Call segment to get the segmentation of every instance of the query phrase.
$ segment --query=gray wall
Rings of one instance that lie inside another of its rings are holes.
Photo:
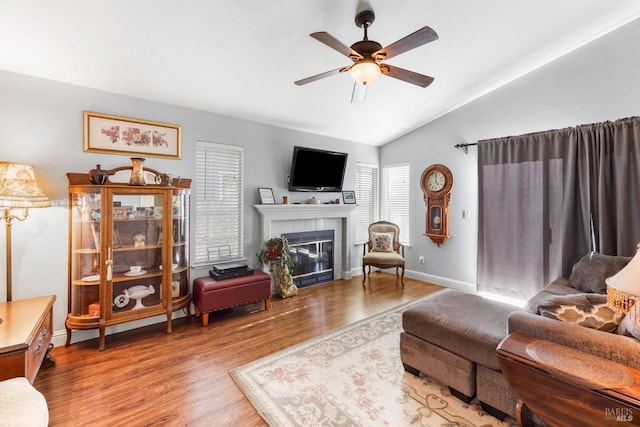
[[[86,172],[98,164],[110,168],[130,164],[126,156],[84,153],[82,149],[82,111],[86,110],[179,124],[183,125],[183,157],[181,161],[148,158],[144,165],[176,176],[191,177],[194,163],[194,141],[203,140],[244,146],[246,163],[245,225],[245,254],[252,263],[260,242],[258,238],[258,218],[253,208],[257,200],[256,187],[272,187],[278,200],[286,193],[286,181],[293,144],[346,151],[350,154],[344,189],[354,188],[356,161],[378,164],[410,163],[412,176],[411,247],[407,248],[408,275],[448,286],[474,289],[476,277],[477,194],[476,153],[474,147],[466,154],[452,147],[458,143],[592,122],[610,120],[640,114],[640,84],[640,21],[635,21],[610,34],[379,149],[375,147],[308,134],[143,100],[0,71],[0,160],[33,163],[42,189],[54,200],[54,208],[33,210],[26,222],[15,222],[13,228],[13,297],[17,299],[54,293],[58,298],[54,307],[54,328],[58,337],[64,334],[64,321],[67,310],[67,247],[68,225],[66,172]],[[418,181],[423,169],[434,163],[444,163],[453,171],[455,181],[451,203],[451,239],[439,248],[424,236],[425,209]],[[154,319],[110,328],[110,333],[163,319]],[[74,340],[98,336],[94,331],[74,332]],[[291,201],[301,201],[313,194],[290,193]],[[352,266],[361,265],[359,248],[352,253]],[[0,279],[0,300],[4,300],[4,273]],[[471,219],[462,219],[462,210],[471,210]],[[427,259],[423,266],[417,262],[421,254]],[[192,278],[207,272],[193,271]],[[328,200],[336,194],[319,195]],[[4,242],[4,230],[2,226],[0,238]]]
[[[182,160],[171,160],[148,157],[145,166],[177,176],[192,177],[195,163],[195,141],[200,140],[245,146],[245,254],[251,266],[256,264],[255,255],[261,245],[258,217],[253,205],[258,203],[257,187],[272,187],[278,201],[285,193],[293,203],[315,196],[323,202],[341,197],[339,193],[288,193],[286,181],[294,145],[331,149],[349,153],[344,189],[354,189],[356,161],[378,164],[378,147],[319,136],[221,116],[26,76],[0,70],[0,160],[35,164],[38,181],[44,191],[53,201],[54,207],[46,209],[32,209],[27,220],[13,224],[13,300],[50,294],[58,296],[54,308],[54,329],[59,339],[64,332],[64,321],[67,311],[68,182],[66,172],[87,172],[98,164],[107,169],[132,164],[127,156],[83,153],[83,110],[179,124],[183,127]],[[163,320],[159,318],[111,327],[108,333]],[[4,256],[1,256],[0,301],[5,301]],[[80,331],[73,334],[74,341],[97,336],[96,331]],[[208,274],[207,269],[191,271],[192,278]],[[358,265],[360,251],[354,251],[352,265]],[[0,239],[4,243],[5,233],[1,226]],[[192,195],[199,190],[193,187]]]
[[[619,29],[424,126],[381,148],[381,165],[408,161],[411,166],[412,203],[411,208],[412,246],[405,251],[409,270],[413,270],[413,276],[456,287],[475,289],[476,278],[477,238],[477,150],[470,146],[468,154],[454,148],[455,144],[466,142],[472,143],[485,139],[623,118],[640,114],[640,20],[636,20]],[[434,163],[443,163],[453,171],[454,179],[450,208],[450,233],[452,238],[439,248],[425,236],[425,208],[419,184],[420,175],[425,168]],[[462,217],[463,210],[471,210],[471,218],[467,220]],[[420,255],[425,256],[425,265],[417,263]]]

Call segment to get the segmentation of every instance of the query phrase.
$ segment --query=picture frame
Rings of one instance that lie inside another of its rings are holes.
[[[180,281],[172,281],[171,284],[172,297],[174,298],[180,296]]]
[[[275,199],[274,194],[272,188],[258,188],[258,190],[260,197],[261,204],[275,204]]]
[[[126,219],[127,217],[127,213],[126,208],[119,206],[117,207],[113,207],[113,218],[116,219]]]
[[[93,112],[83,111],[84,139],[84,152],[93,152],[110,154],[158,157],[172,159],[181,159],[182,131],[182,126],[178,125]]]
[[[356,204],[356,200],[355,191],[342,191],[342,196],[344,205],[345,204]]]

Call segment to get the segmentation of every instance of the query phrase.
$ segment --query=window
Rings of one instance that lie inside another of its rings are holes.
[[[640,225],[632,207],[640,205],[640,118],[634,117],[615,121],[583,125],[502,138],[478,141],[478,290],[519,299],[529,299],[556,277],[569,277],[575,263],[592,250],[609,255],[633,255],[640,230]]]
[[[410,192],[409,173],[409,164],[402,164],[400,165],[391,165],[383,167],[383,219],[394,223],[398,225],[400,229],[400,234],[399,239],[401,244],[410,245],[409,210],[409,196]]]
[[[238,259],[243,258],[243,169],[244,151],[242,147],[197,141],[196,150],[196,174],[195,223],[195,259],[193,264],[197,266],[221,260]]]
[[[356,228],[356,235],[355,237],[356,243],[363,243],[368,241],[368,226],[378,218],[378,169],[377,165],[358,163],[356,165],[356,187],[355,189],[357,206],[355,210]]]

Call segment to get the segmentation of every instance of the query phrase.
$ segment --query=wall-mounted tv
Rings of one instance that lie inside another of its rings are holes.
[[[296,146],[294,148],[291,166],[289,182],[289,191],[298,191],[337,192],[342,190],[343,181],[348,155],[347,153],[336,152]]]

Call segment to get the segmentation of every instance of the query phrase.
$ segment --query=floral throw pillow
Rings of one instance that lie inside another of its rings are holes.
[[[382,233],[372,232],[373,240],[373,246],[372,251],[377,252],[393,252],[393,239],[394,233],[392,232]]]

